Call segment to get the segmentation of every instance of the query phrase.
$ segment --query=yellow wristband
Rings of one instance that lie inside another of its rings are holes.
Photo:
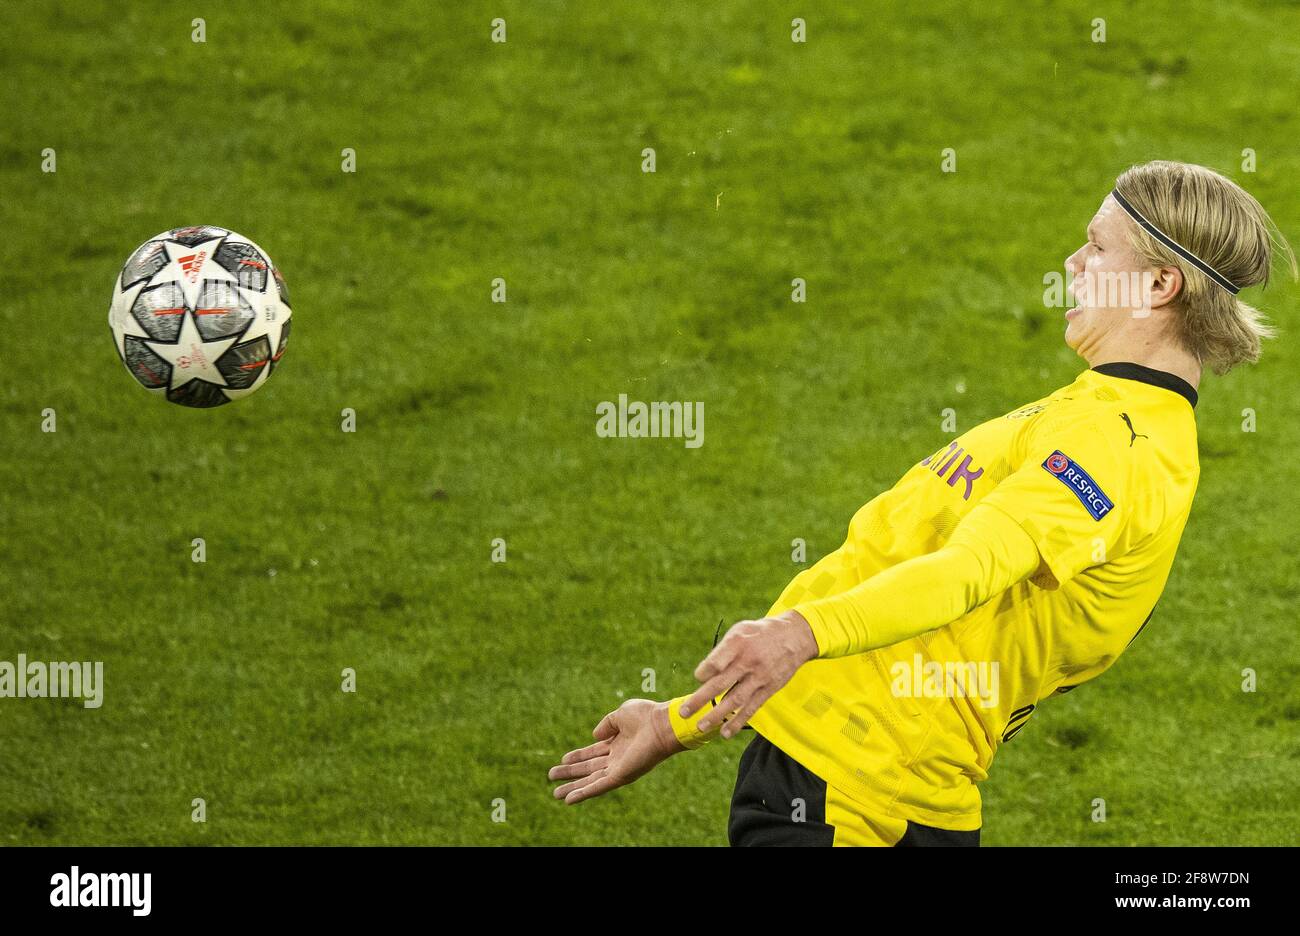
[[[707,704],[690,718],[683,718],[678,711],[690,696],[683,696],[668,702],[670,723],[677,739],[686,749],[694,749],[702,746],[717,737],[720,730],[720,725],[707,732],[700,732],[695,725],[712,707],[712,703]]]

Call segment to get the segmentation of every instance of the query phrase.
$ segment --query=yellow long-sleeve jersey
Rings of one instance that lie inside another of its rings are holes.
[[[770,742],[874,814],[957,830],[977,829],[981,822],[977,782],[985,778],[998,746],[1020,732],[1042,699],[1074,688],[1107,669],[1147,623],[1167,580],[1199,477],[1194,410],[1196,391],[1176,376],[1126,362],[1098,366],[1047,397],[978,426],[919,461],[897,484],[857,511],[843,546],[794,578],[768,613],[773,616],[793,607],[808,619],[822,652],[756,712],[750,724]],[[1036,572],[940,627],[884,647],[869,641],[872,601],[883,616],[909,596],[860,586],[884,570],[940,550],[976,505],[989,505],[979,516],[1013,521],[1036,545],[1041,563]],[[691,724],[673,715],[674,730],[689,747],[699,743]]]

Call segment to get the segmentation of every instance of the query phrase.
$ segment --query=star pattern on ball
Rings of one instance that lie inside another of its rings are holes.
[[[265,336],[269,342],[269,355],[273,357],[279,349],[284,324],[288,319],[280,300],[273,273],[268,269],[263,290],[257,290],[242,286],[238,287],[241,297],[254,311],[254,318],[239,339],[244,342]]]
[[[213,407],[250,395],[268,380],[289,330],[292,309],[285,300],[273,264],[257,244],[234,231],[215,226],[173,228],[149,239],[131,255],[118,277],[108,317],[117,350],[129,372],[141,385],[178,405]]]
[[[110,325],[114,327],[115,339],[119,355],[125,360],[126,338],[131,337],[148,340],[151,336],[141,326],[131,311],[138,296],[144,286],[144,282],[140,281],[123,292],[119,300],[110,307]]]
[[[145,341],[148,348],[172,366],[168,390],[174,390],[196,379],[203,380],[223,387],[229,385],[216,365],[221,356],[238,340],[238,335],[205,342],[198,328],[194,313],[187,309],[183,314],[180,331],[176,343]]]
[[[205,281],[210,280],[237,283],[236,277],[215,261],[216,251],[225,236],[206,241],[193,247],[174,241],[164,241],[163,246],[169,262],[151,278],[149,283],[151,287],[174,282],[181,289],[185,304],[190,309],[195,308]]]

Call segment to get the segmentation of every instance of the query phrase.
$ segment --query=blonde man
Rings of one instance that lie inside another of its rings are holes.
[[[599,722],[591,745],[568,753],[550,773],[558,798],[573,804],[631,782],[671,755],[750,725],[758,732],[742,757],[728,831],[734,845],[977,845],[982,820],[979,791],[998,747],[1020,731],[1042,700],[1077,687],[1105,671],[1148,623],[1168,577],[1193,500],[1199,472],[1194,407],[1204,366],[1218,373],[1257,359],[1268,330],[1260,314],[1237,297],[1242,288],[1266,284],[1275,252],[1296,272],[1295,257],[1257,201],[1230,180],[1204,167],[1158,160],[1123,172],[1087,227],[1087,242],[1065,261],[1078,305],[1066,312],[1065,342],[1090,365],[1073,383],[941,445],[855,514],[842,547],[793,579],[764,619],[736,623],[697,669],[698,691],[668,703],[631,699]]]

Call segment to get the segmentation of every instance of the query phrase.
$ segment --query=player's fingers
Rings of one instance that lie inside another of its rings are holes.
[[[708,713],[697,722],[697,729],[704,732],[708,732],[721,725],[748,702],[753,689],[754,683],[752,679],[741,677],[731,688],[727,690],[726,694]]]
[[[605,793],[622,785],[621,781],[608,774],[604,774],[567,795],[565,799],[566,805],[572,805]]]
[[[560,764],[566,765],[588,760],[608,752],[612,742],[606,740],[602,740],[582,748],[567,752],[562,758]]]
[[[605,775],[606,767],[602,766],[599,770],[588,776],[575,779],[556,788],[553,792],[554,797],[567,802],[567,798],[576,791]]]
[[[591,751],[588,757],[571,757],[581,751],[571,751],[564,755],[564,759],[554,766],[546,775],[546,780],[568,780],[578,776],[585,776],[595,769],[591,764],[597,763],[602,757],[606,757],[610,751],[607,740],[598,745],[591,745],[591,748],[600,749]]]
[[[739,651],[733,634],[729,631],[697,667],[693,674],[698,681],[703,682],[728,668],[733,662]]]
[[[729,739],[737,735],[771,694],[764,687],[760,687],[750,692],[747,700],[734,716],[727,721],[721,732],[722,737]]]
[[[612,738],[618,732],[616,718],[617,714],[617,710],[608,714],[601,720],[593,731],[593,737],[599,740],[604,740]]]
[[[571,780],[588,776],[606,766],[608,757],[597,756],[590,759],[561,764],[551,768],[548,774],[548,780]]]
[[[683,717],[691,717],[712,699],[728,689],[731,678],[728,673],[724,672],[705,682],[683,703],[679,714]]]

